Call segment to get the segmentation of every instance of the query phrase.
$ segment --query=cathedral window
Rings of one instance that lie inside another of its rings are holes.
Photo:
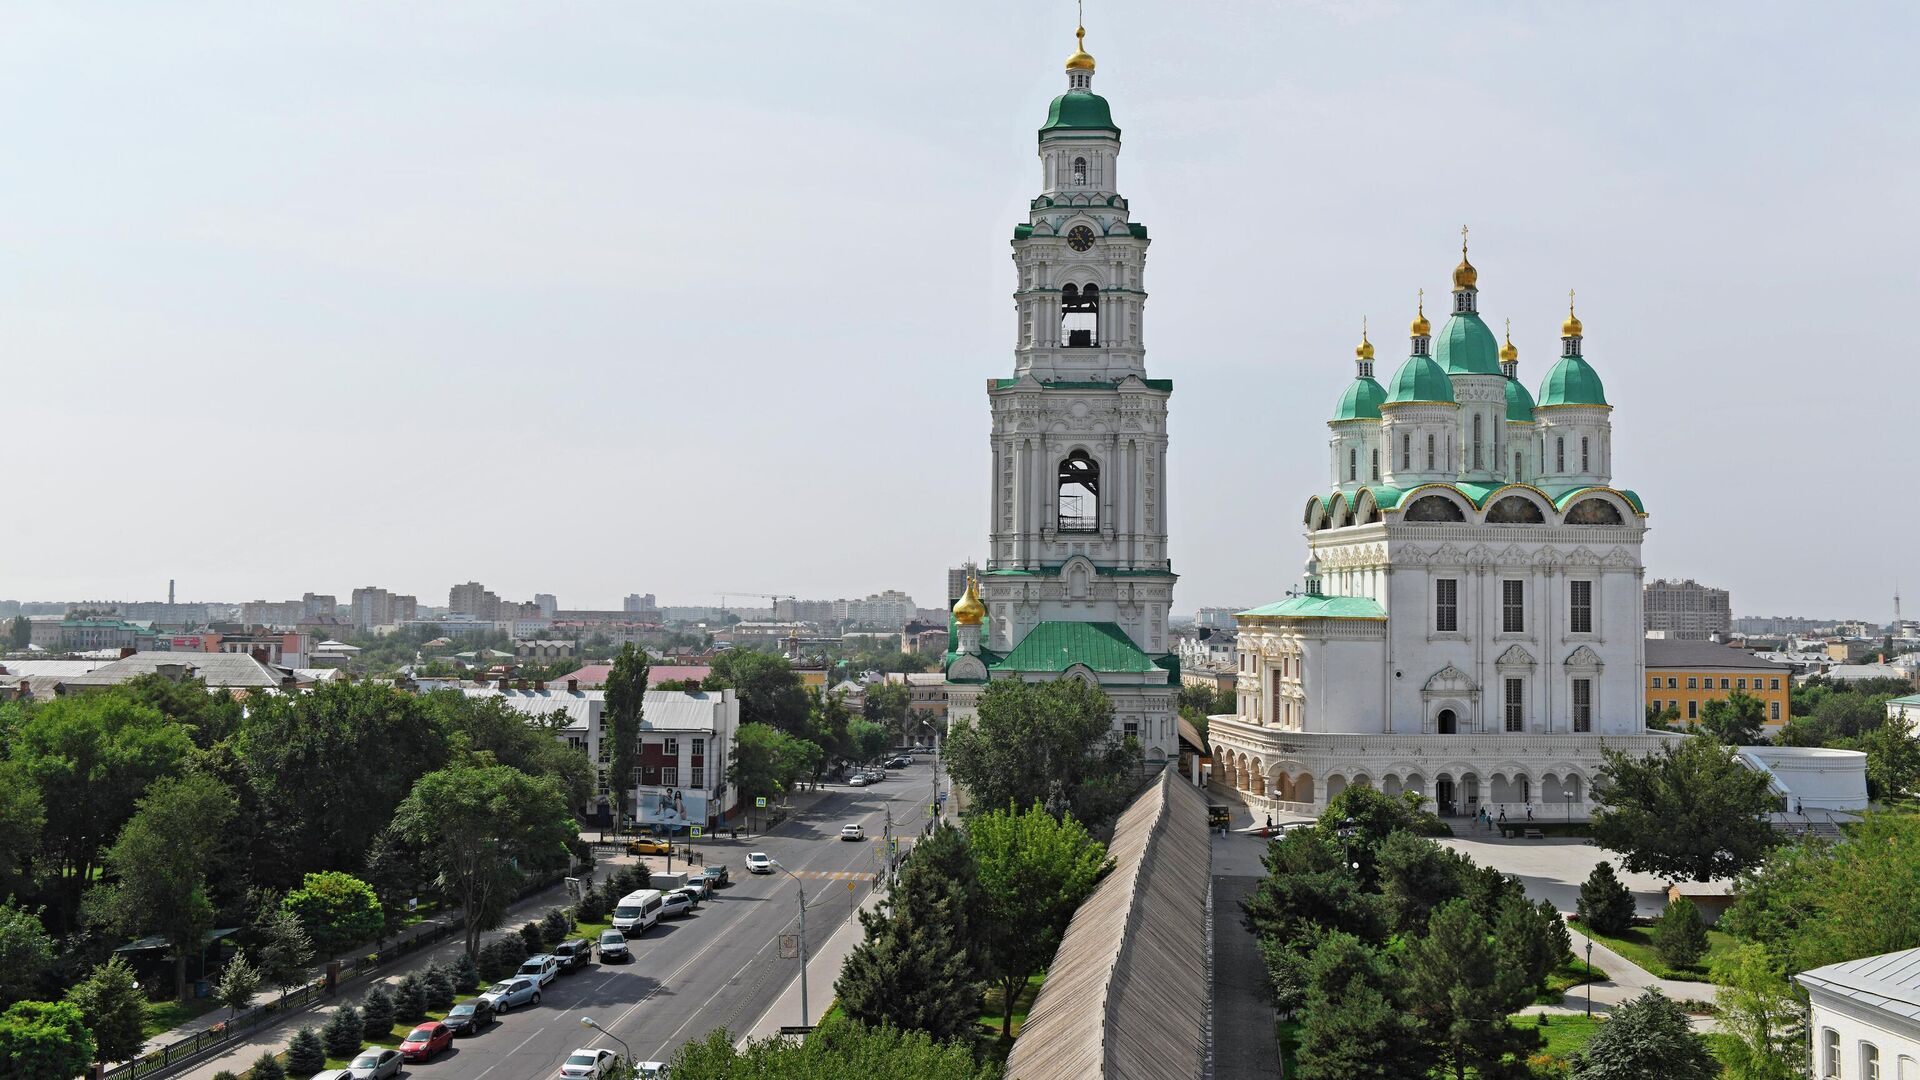
[[[1089,283],[1083,289],[1069,282],[1062,290],[1062,312],[1061,339],[1069,347],[1095,347],[1098,339],[1098,314],[1099,292],[1097,284]]]
[[[1403,433],[1402,440],[1400,469],[1404,470],[1410,470],[1411,440],[1410,433]]]
[[[1406,510],[1403,516],[1404,520],[1413,522],[1464,521],[1465,517],[1459,506],[1447,497],[1439,495],[1428,495],[1414,501]]]
[[[1349,447],[1347,473],[1348,471],[1347,480],[1350,482],[1357,480],[1357,449]]]
[[[1482,446],[1483,436],[1482,417],[1476,414],[1473,418],[1472,468],[1477,471],[1482,469]]]
[[[1441,632],[1458,632],[1458,579],[1443,578],[1435,580],[1435,630]]]
[[[1524,480],[1523,461],[1523,454],[1517,450],[1514,455],[1514,462],[1512,476],[1512,481],[1519,482]]]
[[[1589,580],[1570,580],[1569,629],[1571,633],[1588,634],[1593,632],[1594,617],[1593,606],[1593,582]]]
[[[1568,524],[1577,525],[1619,525],[1624,523],[1618,509],[1611,503],[1601,498],[1588,498],[1574,505],[1568,512],[1565,519]]]
[[[1565,441],[1564,437],[1556,437],[1556,462],[1555,471],[1559,473],[1564,473],[1566,468],[1565,453]]]
[[[1434,471],[1436,467],[1436,438],[1430,431],[1426,437],[1426,465],[1427,471]]]
[[[1544,523],[1544,515],[1538,506],[1527,498],[1516,495],[1509,495],[1495,501],[1486,513],[1486,521],[1491,524]]]
[[[1072,169],[1072,181],[1075,186],[1086,186],[1088,179],[1088,165],[1085,157],[1077,157],[1073,160]]]
[[[1371,479],[1377,482],[1380,478],[1380,466],[1379,461],[1380,451],[1376,448],[1371,450]]]
[[[1592,728],[1592,680],[1587,678],[1574,678],[1572,682],[1573,715],[1572,723],[1574,732],[1590,732]]]
[[[1525,632],[1524,581],[1515,579],[1502,580],[1502,628],[1504,633],[1516,634]]]
[[[1505,682],[1504,701],[1504,729],[1509,732],[1519,732],[1523,730],[1524,718],[1524,681],[1519,678],[1507,678]]]
[[[1581,452],[1581,469],[1582,473],[1586,473],[1590,472],[1589,461],[1589,439],[1583,435],[1580,442]]]
[[[1100,468],[1084,450],[1075,450],[1060,462],[1058,474],[1057,500],[1059,532],[1093,532],[1099,529],[1099,502]]]

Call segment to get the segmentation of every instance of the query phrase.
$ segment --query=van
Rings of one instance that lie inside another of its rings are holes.
[[[689,882],[689,874],[685,872],[675,872],[671,873],[653,873],[649,875],[648,888],[665,892],[685,887]]]
[[[655,889],[646,889],[633,892],[621,898],[615,908],[611,922],[612,927],[628,936],[639,935],[658,921],[662,904],[662,892]]]

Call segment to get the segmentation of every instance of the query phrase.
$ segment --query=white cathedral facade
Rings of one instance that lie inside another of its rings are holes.
[[[1067,91],[1053,100],[1037,139],[1043,186],[1012,238],[1017,318],[1014,373],[986,383],[992,418],[989,551],[983,573],[954,607],[952,644],[946,658],[950,723],[967,723],[990,680],[1080,678],[1099,686],[1114,704],[1116,732],[1136,739],[1149,763],[1177,758],[1178,660],[1171,654],[1168,619],[1174,583],[1167,543],[1167,407],[1172,382],[1147,377],[1143,327],[1146,227],[1134,221],[1116,182],[1121,135],[1105,99],[1091,92],[1094,59],[1080,46],[1066,62]]]
[[[1417,791],[1442,815],[1507,814],[1509,818],[1582,819],[1604,747],[1645,754],[1674,736],[1645,730],[1641,547],[1648,515],[1635,492],[1613,486],[1610,411],[1599,376],[1583,356],[1584,329],[1570,306],[1561,334],[1562,350],[1535,399],[1518,379],[1518,350],[1498,342],[1479,314],[1477,275],[1463,247],[1446,322],[1436,337],[1423,309],[1410,326],[1410,354],[1385,386],[1374,380],[1374,347],[1362,337],[1355,374],[1330,419],[1330,490],[1307,500],[1304,519],[1311,556],[1298,594],[1239,615],[1237,713],[1210,718],[1214,784],[1236,790],[1257,808],[1316,813],[1346,785],[1365,782],[1390,793]]]

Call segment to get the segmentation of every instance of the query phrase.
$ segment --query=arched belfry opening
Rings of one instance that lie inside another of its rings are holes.
[[[1062,460],[1059,467],[1057,495],[1058,515],[1058,532],[1097,532],[1099,527],[1100,467],[1084,450],[1075,450]]]
[[[1069,283],[1062,290],[1061,310],[1062,314],[1061,339],[1069,347],[1092,348],[1098,343],[1098,316],[1099,290],[1097,284],[1089,283],[1082,287]]]
[[[1076,156],[1072,164],[1072,181],[1075,186],[1086,186],[1088,182],[1088,163],[1086,158],[1082,156]]]

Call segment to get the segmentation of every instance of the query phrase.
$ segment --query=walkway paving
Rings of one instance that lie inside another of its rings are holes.
[[[1267,1080],[1280,1074],[1280,1051],[1276,1028],[1276,1013],[1266,998],[1264,968],[1255,936],[1246,929],[1240,904],[1252,892],[1265,872],[1262,858],[1266,849],[1245,806],[1229,803],[1234,814],[1229,836],[1212,836],[1213,1000],[1213,1075],[1216,1080]]]

